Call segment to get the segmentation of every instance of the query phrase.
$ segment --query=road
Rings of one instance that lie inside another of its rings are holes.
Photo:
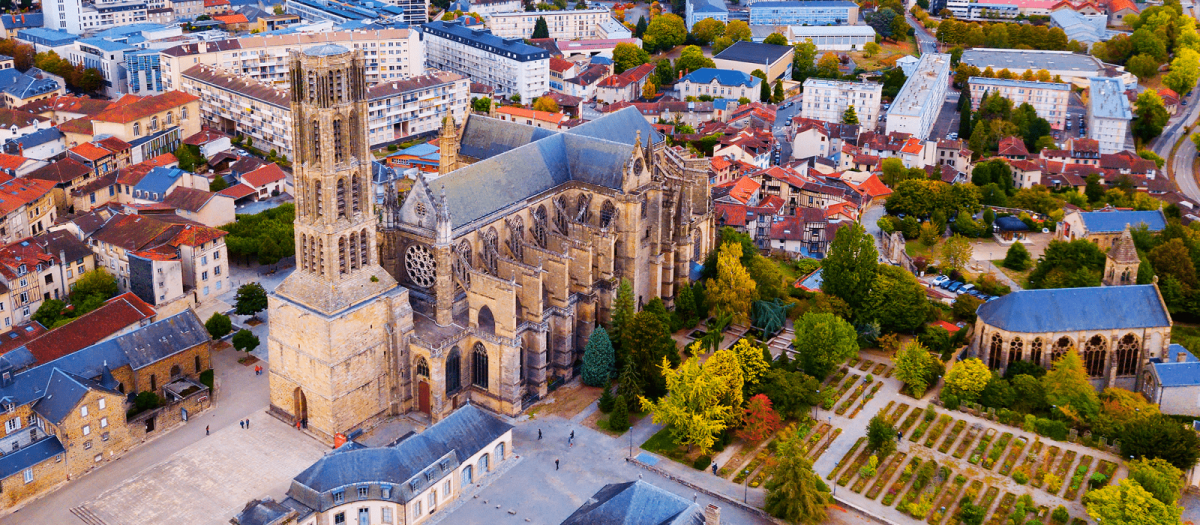
[[[1169,159],[1171,149],[1180,136],[1186,134],[1186,126],[1190,123],[1195,121],[1200,110],[1200,105],[1196,101],[1198,97],[1184,97],[1184,101],[1191,98],[1192,102],[1187,106],[1179,106],[1182,111],[1170,120],[1167,127],[1162,134],[1151,143],[1151,150],[1165,159]],[[1172,170],[1176,184],[1182,193],[1191,200],[1200,202],[1200,189],[1192,169],[1192,162],[1197,154],[1195,144],[1190,140],[1184,140],[1172,161]]]
[[[906,19],[910,26],[914,28],[914,32],[918,42],[920,54],[933,53],[937,53],[937,42],[935,37],[927,32],[923,25],[910,14],[906,14]]]

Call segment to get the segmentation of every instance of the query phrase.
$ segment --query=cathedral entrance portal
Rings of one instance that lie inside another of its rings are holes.
[[[296,423],[302,423],[307,426],[307,404],[306,397],[301,388],[298,387],[294,389],[293,398],[293,413]]]
[[[426,414],[431,414],[430,386],[427,381],[420,381],[418,385],[418,410]]]

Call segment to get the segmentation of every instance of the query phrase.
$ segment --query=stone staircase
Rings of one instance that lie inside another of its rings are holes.
[[[89,525],[107,525],[107,523],[85,506],[70,508],[70,512],[86,524]]]

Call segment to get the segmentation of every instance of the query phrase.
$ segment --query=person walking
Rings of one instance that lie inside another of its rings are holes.
[[[206,435],[207,437],[210,433],[210,431],[209,426],[206,425],[206,430],[205,428]]]
[[[714,462],[712,465],[712,471],[714,475],[717,475],[718,471],[718,467],[716,463]]]
[[[245,421],[243,420],[239,420],[239,424],[241,428],[245,429]]]
[[[250,418],[246,419],[246,428],[249,429],[250,427]]]
[[[542,429],[539,429],[538,432],[538,440],[542,440]]]
[[[556,459],[555,462],[556,467],[556,471],[559,470],[559,464],[560,460],[558,459]]]

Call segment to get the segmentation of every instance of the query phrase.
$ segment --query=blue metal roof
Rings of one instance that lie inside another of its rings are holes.
[[[60,139],[64,135],[56,128],[45,128],[23,136],[13,139],[9,139],[8,142],[21,145],[21,147],[27,149]]]
[[[1080,214],[1088,233],[1120,232],[1128,225],[1134,228],[1143,223],[1151,231],[1160,231],[1166,227],[1165,217],[1161,211],[1110,211],[1084,212]]]
[[[1166,359],[1152,359],[1151,365],[1162,387],[1177,387],[1200,386],[1200,361],[1183,347],[1178,344],[1171,344],[1168,348]],[[1178,362],[1177,358],[1182,353],[1184,357],[1184,362]]]
[[[14,82],[3,89],[6,93],[11,94],[18,98],[23,99],[56,91],[61,87],[56,80],[48,78],[36,78],[27,74],[17,76]]]
[[[526,44],[519,38],[502,38],[493,34],[490,30],[464,27],[460,22],[433,21],[422,26],[424,32],[472,46],[489,52],[508,56],[520,62],[549,59],[549,52],[537,47]]]
[[[162,24],[150,23],[136,23],[108,29],[98,32],[93,35],[94,38],[108,39],[127,36],[146,32],[161,31],[168,28]]]
[[[78,40],[78,44],[89,45],[106,52],[114,52],[123,51],[134,47],[125,43],[124,43],[102,38],[96,38],[85,38]]]
[[[137,184],[133,187],[135,191],[140,190],[144,192],[156,193],[160,200],[165,197],[167,192],[186,172],[183,170],[176,168],[155,167],[147,173],[145,177]]]
[[[687,81],[700,84],[709,84],[715,79],[720,85],[731,86],[744,86],[753,87],[759,85],[762,79],[740,71],[710,68],[701,68],[681,78],[680,82]]]
[[[1171,321],[1154,285],[1133,285],[1129,286],[1028,290],[1020,290],[985,303],[978,308],[977,315],[984,323],[1004,330],[1025,333],[1063,332],[1093,330],[1110,330],[1170,326]]]
[[[27,13],[23,14],[5,14],[0,17],[0,21],[5,29],[30,28],[40,28],[44,26],[44,15],[41,13]]]
[[[0,457],[0,479],[6,478],[63,453],[64,449],[57,437],[50,437]]]
[[[1004,216],[995,219],[994,223],[997,228],[1002,231],[1028,231],[1029,229],[1028,225],[1017,217],[1011,216]]]
[[[80,37],[64,31],[60,31],[41,27],[35,27],[31,28],[18,30],[18,39],[52,47],[56,47],[69,44]]]
[[[420,157],[433,153],[438,152],[439,148],[428,143],[421,143],[398,151],[388,156],[388,157],[392,157],[404,155],[410,155]]]
[[[704,512],[699,505],[669,491],[641,480],[610,484],[601,488],[560,525],[625,524],[692,525],[705,523]]]

